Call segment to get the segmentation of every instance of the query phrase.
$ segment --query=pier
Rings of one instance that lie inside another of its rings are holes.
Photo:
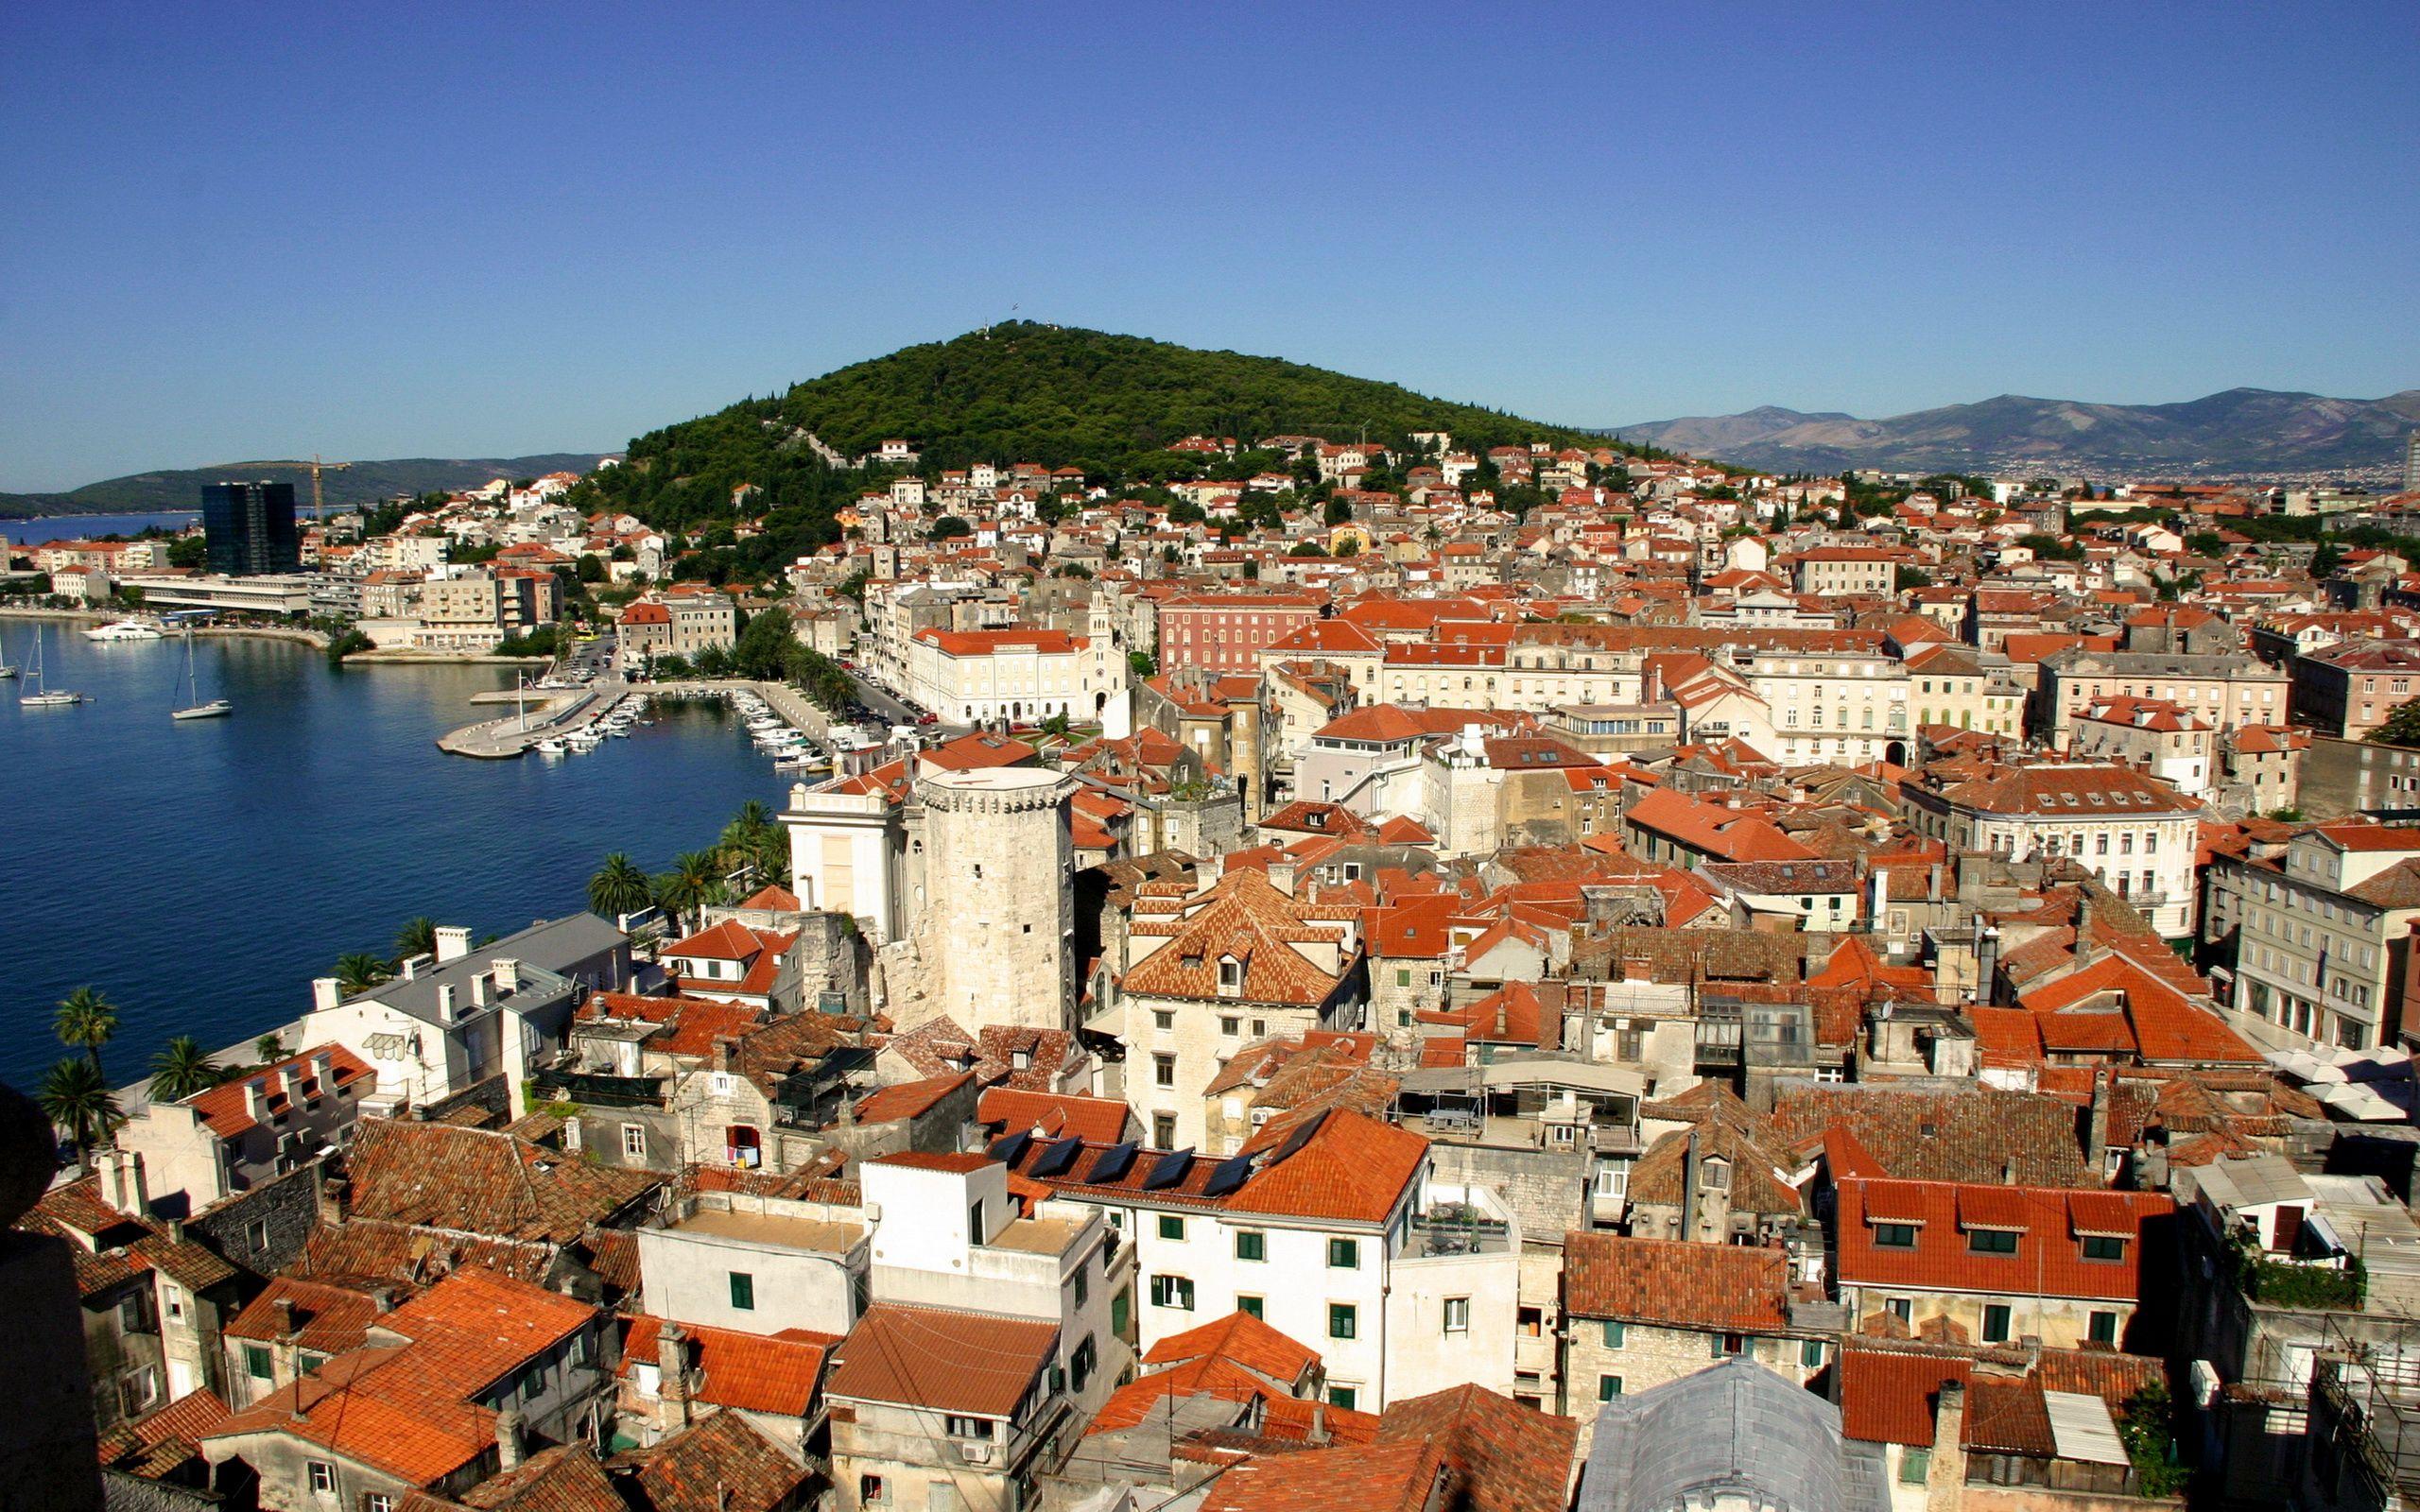
[[[613,678],[576,690],[531,690],[526,720],[521,712],[462,727],[438,738],[438,746],[447,753],[480,759],[511,759],[526,754],[542,741],[573,735],[601,718],[630,694],[640,693],[653,698],[714,697],[743,690],[760,697],[793,727],[820,739],[828,734],[828,719],[802,693],[785,683],[741,679],[694,679],[635,684]],[[475,696],[474,702],[485,704],[515,700],[514,691],[498,690]]]
[[[579,690],[536,690],[526,713],[520,709],[506,716],[464,726],[438,738],[439,747],[448,753],[481,759],[509,759],[524,755],[540,741],[574,733],[600,717],[629,691],[627,683],[611,679]]]

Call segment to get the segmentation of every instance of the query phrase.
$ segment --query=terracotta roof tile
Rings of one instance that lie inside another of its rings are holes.
[[[696,1324],[683,1325],[688,1366],[700,1374],[691,1395],[700,1401],[801,1419],[809,1413],[836,1336],[794,1331],[787,1335],[769,1336]],[[627,1380],[637,1364],[658,1364],[663,1320],[650,1314],[632,1318],[617,1373]]]
[[[1564,1239],[1564,1310],[1578,1315],[1715,1331],[1772,1333],[1787,1328],[1789,1285],[1788,1255],[1777,1249],[1575,1232]]]
[[[499,1132],[382,1119],[362,1121],[347,1160],[352,1216],[434,1227],[506,1239],[566,1242],[631,1207],[664,1180],[654,1173],[596,1164]]]
[[[879,1301],[869,1307],[839,1349],[825,1387],[827,1395],[994,1418],[1007,1418],[1053,1359],[1059,1333],[1056,1324],[966,1312]]]
[[[792,1461],[736,1412],[718,1412],[656,1446],[634,1476],[650,1512],[771,1512],[790,1504],[810,1479],[810,1471]]]
[[[1574,1419],[1535,1410],[1478,1385],[1466,1384],[1390,1404],[1382,1415],[1376,1435],[1379,1444],[1427,1443],[1440,1448],[1455,1471],[1462,1507],[1471,1512],[1559,1512],[1568,1504],[1580,1425]]]

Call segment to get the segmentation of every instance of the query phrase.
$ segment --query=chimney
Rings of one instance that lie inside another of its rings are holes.
[[[450,1024],[456,1020],[456,987],[450,983],[441,983],[437,988],[437,1005],[440,1022]]]
[[[499,1472],[509,1472],[518,1468],[523,1460],[522,1428],[524,1416],[516,1409],[508,1408],[496,1413],[495,1433]]]
[[[491,1004],[491,977],[489,973],[482,972],[474,975],[471,980],[471,1001],[474,1007],[484,1008]]]
[[[1324,1400],[1314,1398],[1307,1441],[1315,1445],[1325,1444],[1329,1439]]]
[[[509,995],[520,989],[520,964],[517,959],[498,958],[492,961],[490,971],[495,989],[499,995]]]
[[[2092,1170],[2096,1176],[2105,1175],[2108,1167],[2107,1155],[2109,1122],[2116,1077],[2114,1067],[2095,1072],[2088,1119],[2086,1155]]]
[[[323,1088],[332,1085],[335,1074],[335,1069],[332,1052],[322,1050],[312,1057],[313,1074],[321,1082]]]
[[[467,927],[454,926],[441,926],[435,932],[435,959],[437,964],[444,964],[459,958],[468,954],[470,947],[471,932]]]
[[[290,1297],[282,1296],[273,1299],[272,1305],[276,1319],[276,1337],[282,1341],[293,1338],[298,1332],[296,1322],[294,1302]]]
[[[324,1164],[314,1168],[322,1173],[318,1182],[317,1196],[318,1218],[321,1223],[333,1226],[344,1223],[348,1184],[343,1177],[324,1175]]]
[[[246,1115],[255,1123],[265,1123],[267,1119],[266,1093],[266,1078],[255,1077],[248,1080],[244,1089],[244,1100]]]
[[[431,958],[426,953],[406,955],[401,962],[401,974],[404,981],[415,980],[423,969],[431,963]]]
[[[142,1155],[112,1147],[104,1155],[99,1172],[101,1194],[111,1207],[122,1212],[138,1216],[144,1214],[147,1207],[147,1193]]]
[[[729,1074],[732,1069],[734,1040],[728,1036],[716,1038],[713,1043],[711,1068],[715,1073]]]
[[[1962,1501],[1966,1469],[1962,1435],[1965,1383],[1953,1380],[1942,1383],[1935,1413],[1934,1436],[1926,1483],[1926,1512],[1956,1512]]]
[[[1651,658],[1646,662],[1642,701],[1651,704],[1662,701],[1664,690],[1663,675],[1659,662]]]
[[[313,1005],[315,1011],[335,1008],[342,999],[337,979],[333,977],[318,977],[312,981]]]
[[[687,1387],[685,1336],[677,1323],[668,1319],[662,1325],[657,1340],[658,1395],[666,1414],[672,1421],[666,1425],[676,1429],[689,1426],[691,1408]]]

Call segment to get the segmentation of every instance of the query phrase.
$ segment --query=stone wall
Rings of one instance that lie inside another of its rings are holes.
[[[152,1480],[114,1469],[101,1471],[103,1503],[110,1512],[215,1512],[228,1504],[220,1495],[205,1490]]]
[[[1559,1249],[1565,1232],[1587,1228],[1588,1157],[1577,1152],[1530,1147],[1471,1144],[1439,1142],[1431,1144],[1432,1181],[1444,1185],[1478,1185],[1492,1191],[1517,1218],[1526,1246],[1550,1246]]]
[[[2420,749],[2314,734],[2302,765],[2296,804],[2307,819],[2325,820],[2367,812],[2402,818],[2420,812]],[[2400,790],[2389,779],[2403,779]]]
[[[510,1123],[517,1114],[512,1108],[510,1083],[504,1075],[499,1074],[473,1084],[444,1098],[421,1106],[414,1113],[420,1120],[430,1122],[439,1121],[463,1108],[477,1107],[496,1116],[500,1123]]]
[[[296,1262],[319,1218],[323,1160],[298,1168],[221,1201],[186,1222],[186,1229],[229,1262],[265,1280]]]
[[[996,770],[941,774],[919,781],[916,797],[924,812],[925,904],[919,919],[918,943],[927,964],[926,987],[935,1006],[970,1032],[995,1023],[1059,1029],[1072,1027],[1074,997],[1072,859],[1068,804],[1074,783],[1043,772]]]
[[[803,1004],[809,1012],[819,1009],[819,994],[827,991],[838,992],[850,1014],[862,1015],[868,1011],[871,952],[853,916],[828,911],[804,914],[799,923],[795,957]]]

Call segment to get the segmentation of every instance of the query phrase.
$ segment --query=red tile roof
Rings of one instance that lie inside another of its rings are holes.
[[[770,1512],[794,1505],[813,1473],[791,1460],[736,1412],[718,1412],[655,1447],[646,1457],[635,1477],[639,1494],[632,1498],[655,1512]]]
[[[1428,1143],[1424,1137],[1351,1109],[1335,1108],[1273,1120],[1247,1143],[1243,1153],[1259,1158],[1241,1186],[1222,1197],[1202,1194],[1217,1160],[1193,1159],[1182,1180],[1147,1191],[1144,1186],[1160,1152],[1141,1152],[1115,1180],[1092,1180],[1108,1148],[1088,1143],[1063,1175],[1041,1178],[1055,1190],[1080,1198],[1106,1196],[1176,1206],[1376,1225],[1391,1215],[1426,1164]],[[1289,1155],[1275,1157],[1305,1123],[1317,1124]],[[1019,1158],[1019,1167],[1030,1167],[1045,1147],[1031,1143]]]
[[[950,1075],[903,1083],[876,1090],[857,1102],[854,1114],[860,1123],[867,1124],[913,1119],[925,1115],[954,1093],[973,1083],[974,1074],[969,1072]]]
[[[298,1097],[309,1105],[337,1089],[350,1087],[371,1072],[366,1063],[344,1046],[329,1043],[310,1048],[269,1066],[192,1095],[185,1101],[219,1139],[233,1139],[256,1125],[248,1109],[247,1089],[259,1084],[265,1095],[265,1110],[273,1117],[286,1112]],[[322,1086],[315,1069],[315,1058],[323,1053],[331,1057],[331,1086]]]
[[[2144,1229],[2173,1214],[2174,1203],[2161,1194],[1850,1177],[1838,1183],[1838,1275],[1842,1285],[1908,1287],[1945,1291],[2132,1301],[2139,1295]],[[2114,1227],[2132,1239],[2121,1261],[2086,1260],[2080,1238],[2108,1232]],[[2018,1229],[2020,1236],[2014,1254],[1974,1253],[1968,1232],[1979,1228]],[[1876,1221],[1917,1225],[1916,1241],[1912,1248],[1882,1247],[1875,1244]]]
[[[1165,1337],[1143,1355],[1145,1365],[1167,1366],[1203,1359],[1221,1359],[1255,1373],[1288,1392],[1321,1363],[1321,1355],[1258,1318],[1239,1311],[1209,1323]]]
[[[451,1473],[493,1447],[494,1413],[471,1399],[557,1346],[597,1315],[595,1307],[477,1267],[464,1267],[383,1318],[381,1324],[411,1341],[403,1347],[372,1346],[335,1357],[314,1374],[281,1388],[221,1424],[211,1438],[260,1433],[290,1435],[424,1486]]]
[[[1462,1506],[1470,1512],[1560,1512],[1568,1505],[1580,1425],[1575,1419],[1530,1408],[1478,1384],[1466,1384],[1390,1404],[1382,1415],[1377,1433],[1378,1443],[1431,1443],[1441,1449],[1457,1475]]]
[[[1416,1512],[1426,1506],[1446,1469],[1442,1450],[1431,1443],[1407,1442],[1309,1451],[1253,1459],[1230,1469],[1210,1486],[1200,1512]]]
[[[1789,1283],[1788,1255],[1776,1249],[1575,1232],[1564,1239],[1564,1309],[1572,1314],[1711,1331],[1772,1333],[1787,1328]]]
[[[832,1347],[840,1342],[836,1336],[793,1330],[773,1337],[696,1324],[681,1325],[688,1344],[683,1353],[699,1378],[691,1396],[704,1402],[783,1417],[803,1418],[809,1412]],[[643,1314],[632,1319],[617,1374],[629,1380],[636,1365],[659,1363],[662,1318]]]
[[[1130,1106],[1123,1101],[1073,1094],[1040,1092],[994,1088],[984,1091],[977,1102],[977,1120],[1004,1133],[1039,1130],[1055,1138],[1074,1135],[1094,1143],[1114,1144],[1126,1138],[1134,1119]]]
[[[826,1385],[826,1396],[918,1406],[939,1411],[1006,1418],[1053,1359],[1059,1333],[1056,1324],[966,1312],[877,1301],[865,1312],[839,1349]]]

